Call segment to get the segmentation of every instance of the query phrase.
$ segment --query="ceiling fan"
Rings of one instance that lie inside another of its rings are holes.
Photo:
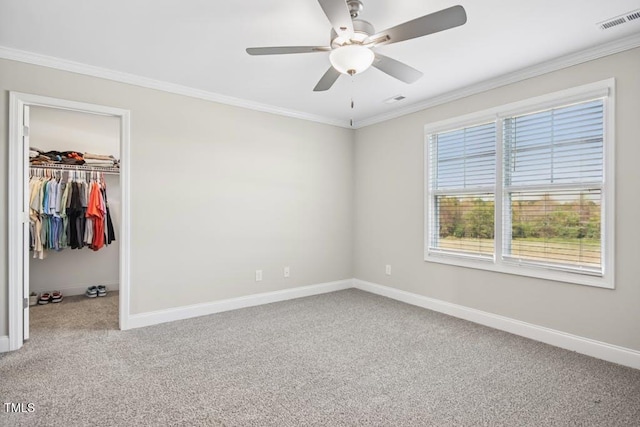
[[[464,8],[459,5],[417,18],[377,33],[369,22],[357,18],[363,9],[362,0],[317,0],[332,26],[329,46],[302,46],[260,47],[246,48],[247,53],[251,55],[268,55],[328,52],[331,66],[316,85],[313,91],[325,91],[331,88],[341,74],[355,75],[364,71],[371,66],[405,83],[412,83],[422,77],[423,73],[403,63],[373,51],[378,46],[389,44],[424,36],[466,24],[467,17]]]

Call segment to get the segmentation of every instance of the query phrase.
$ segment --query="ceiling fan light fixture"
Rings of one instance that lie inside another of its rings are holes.
[[[460,26],[467,22],[466,12],[462,6],[458,5],[410,20],[377,33],[372,24],[358,18],[363,7],[361,0],[318,0],[320,6],[332,26],[329,46],[291,46],[246,48],[248,55],[268,55],[295,54],[331,51],[329,56],[331,65],[312,90],[318,92],[329,90],[342,74],[353,75],[360,73],[373,66],[382,72],[398,80],[408,84],[414,83],[423,76],[423,73],[401,62],[372,51],[376,47],[383,44],[390,44],[425,36]],[[634,14],[627,19],[636,19]]]
[[[330,62],[335,69],[341,73],[351,75],[357,74],[363,72],[371,66],[374,60],[375,56],[370,48],[360,45],[346,45],[332,50],[330,54]]]

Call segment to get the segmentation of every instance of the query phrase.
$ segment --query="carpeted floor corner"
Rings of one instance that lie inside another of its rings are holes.
[[[128,331],[117,331],[117,293],[99,299],[68,298],[61,304],[36,307],[31,311],[31,340],[19,351],[0,355],[0,392],[3,402],[34,403],[35,413],[7,413],[0,407],[0,426],[148,426],[481,426],[640,426],[640,372],[353,289]]]

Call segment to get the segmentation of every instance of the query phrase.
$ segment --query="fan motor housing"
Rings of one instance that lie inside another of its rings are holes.
[[[359,14],[363,9],[363,3],[359,0],[348,0],[347,3],[351,17],[355,19],[359,16]]]
[[[336,48],[342,46],[346,44],[361,44],[366,38],[375,33],[374,28],[372,24],[366,21],[359,19],[352,20],[354,30],[354,34],[352,40],[348,40],[342,37],[339,37],[336,32],[332,29],[330,34],[331,46],[332,48]]]

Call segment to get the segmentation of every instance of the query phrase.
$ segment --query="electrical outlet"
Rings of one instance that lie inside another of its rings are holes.
[[[289,278],[290,276],[290,267],[286,266],[288,267],[284,267],[283,272],[283,274],[285,278]]]
[[[263,274],[262,270],[256,270],[255,275],[255,280],[258,281],[262,281],[262,276],[263,278],[262,272]]]
[[[391,265],[386,265],[385,270],[386,275],[391,275]]]

